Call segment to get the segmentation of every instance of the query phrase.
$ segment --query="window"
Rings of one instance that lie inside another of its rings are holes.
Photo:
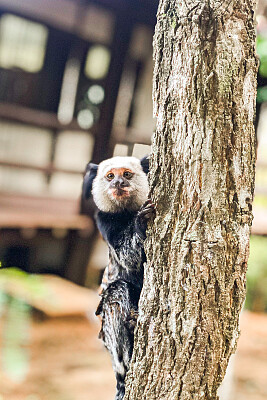
[[[105,99],[106,92],[105,89],[105,82],[109,69],[111,56],[110,51],[106,46],[100,45],[91,45],[88,50],[86,56],[84,67],[81,72],[77,92],[75,110],[75,116],[80,127],[87,130],[93,127],[100,120],[102,105]]]
[[[29,125],[19,124],[10,122],[0,121],[0,157],[1,161],[33,165],[39,167],[45,167],[49,162],[52,143],[52,133],[47,129],[37,127],[33,127]]]
[[[45,194],[47,185],[45,176],[42,172],[33,170],[25,169],[22,168],[20,169],[10,167],[2,166],[0,168],[0,183],[1,191],[21,193],[25,194],[36,195]]]
[[[29,21],[11,14],[4,14],[0,20],[0,67],[7,69],[19,68],[27,72],[34,73],[38,72],[42,69],[45,55],[48,32],[47,28],[43,25]]]
[[[83,179],[81,174],[76,175],[62,172],[53,173],[49,186],[49,195],[57,197],[61,197],[78,199],[81,193],[82,183]]]
[[[85,166],[91,158],[92,154],[94,139],[89,133],[85,132],[64,131],[59,133],[56,146],[55,157],[55,166],[58,168],[69,169],[80,172],[84,170]]]
[[[86,60],[85,67],[85,75],[89,78],[94,80],[103,79],[105,78],[108,72],[110,61],[110,53],[109,49],[104,46],[100,45],[94,45],[89,49]]]

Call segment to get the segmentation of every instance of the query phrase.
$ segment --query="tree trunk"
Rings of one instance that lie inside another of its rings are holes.
[[[150,181],[152,198],[156,205],[156,218],[150,227],[146,247],[148,259],[145,269],[144,285],[140,301],[140,312],[135,337],[135,344],[131,367],[128,374],[125,400],[218,399],[217,390],[224,376],[230,355],[235,351],[239,330],[239,314],[245,298],[246,272],[249,249],[249,236],[252,217],[251,208],[254,186],[255,158],[255,137],[253,123],[256,92],[257,59],[255,52],[254,0],[161,0],[158,11],[158,19],[154,39],[154,108],[157,119],[157,130],[153,138]]]

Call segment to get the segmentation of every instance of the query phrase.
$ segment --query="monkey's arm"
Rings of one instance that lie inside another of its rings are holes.
[[[136,214],[118,214],[110,215],[102,213],[99,213],[97,220],[99,229],[106,242],[108,243],[110,249],[111,255],[117,262],[122,267],[127,270],[139,270],[140,267],[144,260],[143,244],[146,237],[147,220],[154,214],[154,206],[151,201],[147,201]]]
[[[120,265],[127,270],[139,270],[141,265],[144,261],[144,253],[143,249],[144,245],[144,241],[146,238],[147,221],[153,216],[154,212],[154,204],[149,200],[145,202],[145,203],[137,213],[132,221],[123,232],[122,236],[115,245],[114,248]]]

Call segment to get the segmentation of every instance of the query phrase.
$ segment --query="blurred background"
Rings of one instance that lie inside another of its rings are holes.
[[[94,225],[92,203],[84,204],[80,198],[83,172],[87,161],[98,162],[113,155],[132,155],[141,157],[149,153],[151,138],[155,125],[152,115],[152,43],[158,0],[0,0],[0,269],[0,400],[112,400],[115,390],[115,382],[109,357],[97,337],[99,326],[94,314],[98,298],[97,291],[103,269],[107,262],[107,250]],[[254,212],[247,286],[248,291],[245,309],[241,318],[242,332],[237,352],[232,363],[229,381],[221,398],[227,400],[262,400],[267,399],[267,283],[267,0],[261,0],[257,12],[257,48],[260,59],[256,123],[258,150]]]

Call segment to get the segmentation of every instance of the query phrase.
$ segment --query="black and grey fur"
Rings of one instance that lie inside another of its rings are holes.
[[[95,314],[102,317],[102,325],[99,337],[103,340],[106,347],[111,354],[113,367],[117,381],[117,391],[115,400],[122,400],[125,392],[125,377],[128,370],[133,350],[134,330],[138,314],[138,303],[143,283],[143,265],[146,259],[143,246],[146,235],[147,220],[154,214],[154,205],[147,199],[148,191],[148,182],[147,178],[148,168],[148,157],[141,160],[131,157],[113,157],[97,165],[89,163],[84,177],[83,192],[84,197],[88,198],[91,193],[99,210],[96,215],[96,220],[98,228],[109,248],[109,264],[106,268],[103,276],[101,300]],[[107,172],[122,168],[132,171],[128,178],[123,175],[109,174]],[[119,194],[127,191],[127,196],[113,196],[114,191]]]

